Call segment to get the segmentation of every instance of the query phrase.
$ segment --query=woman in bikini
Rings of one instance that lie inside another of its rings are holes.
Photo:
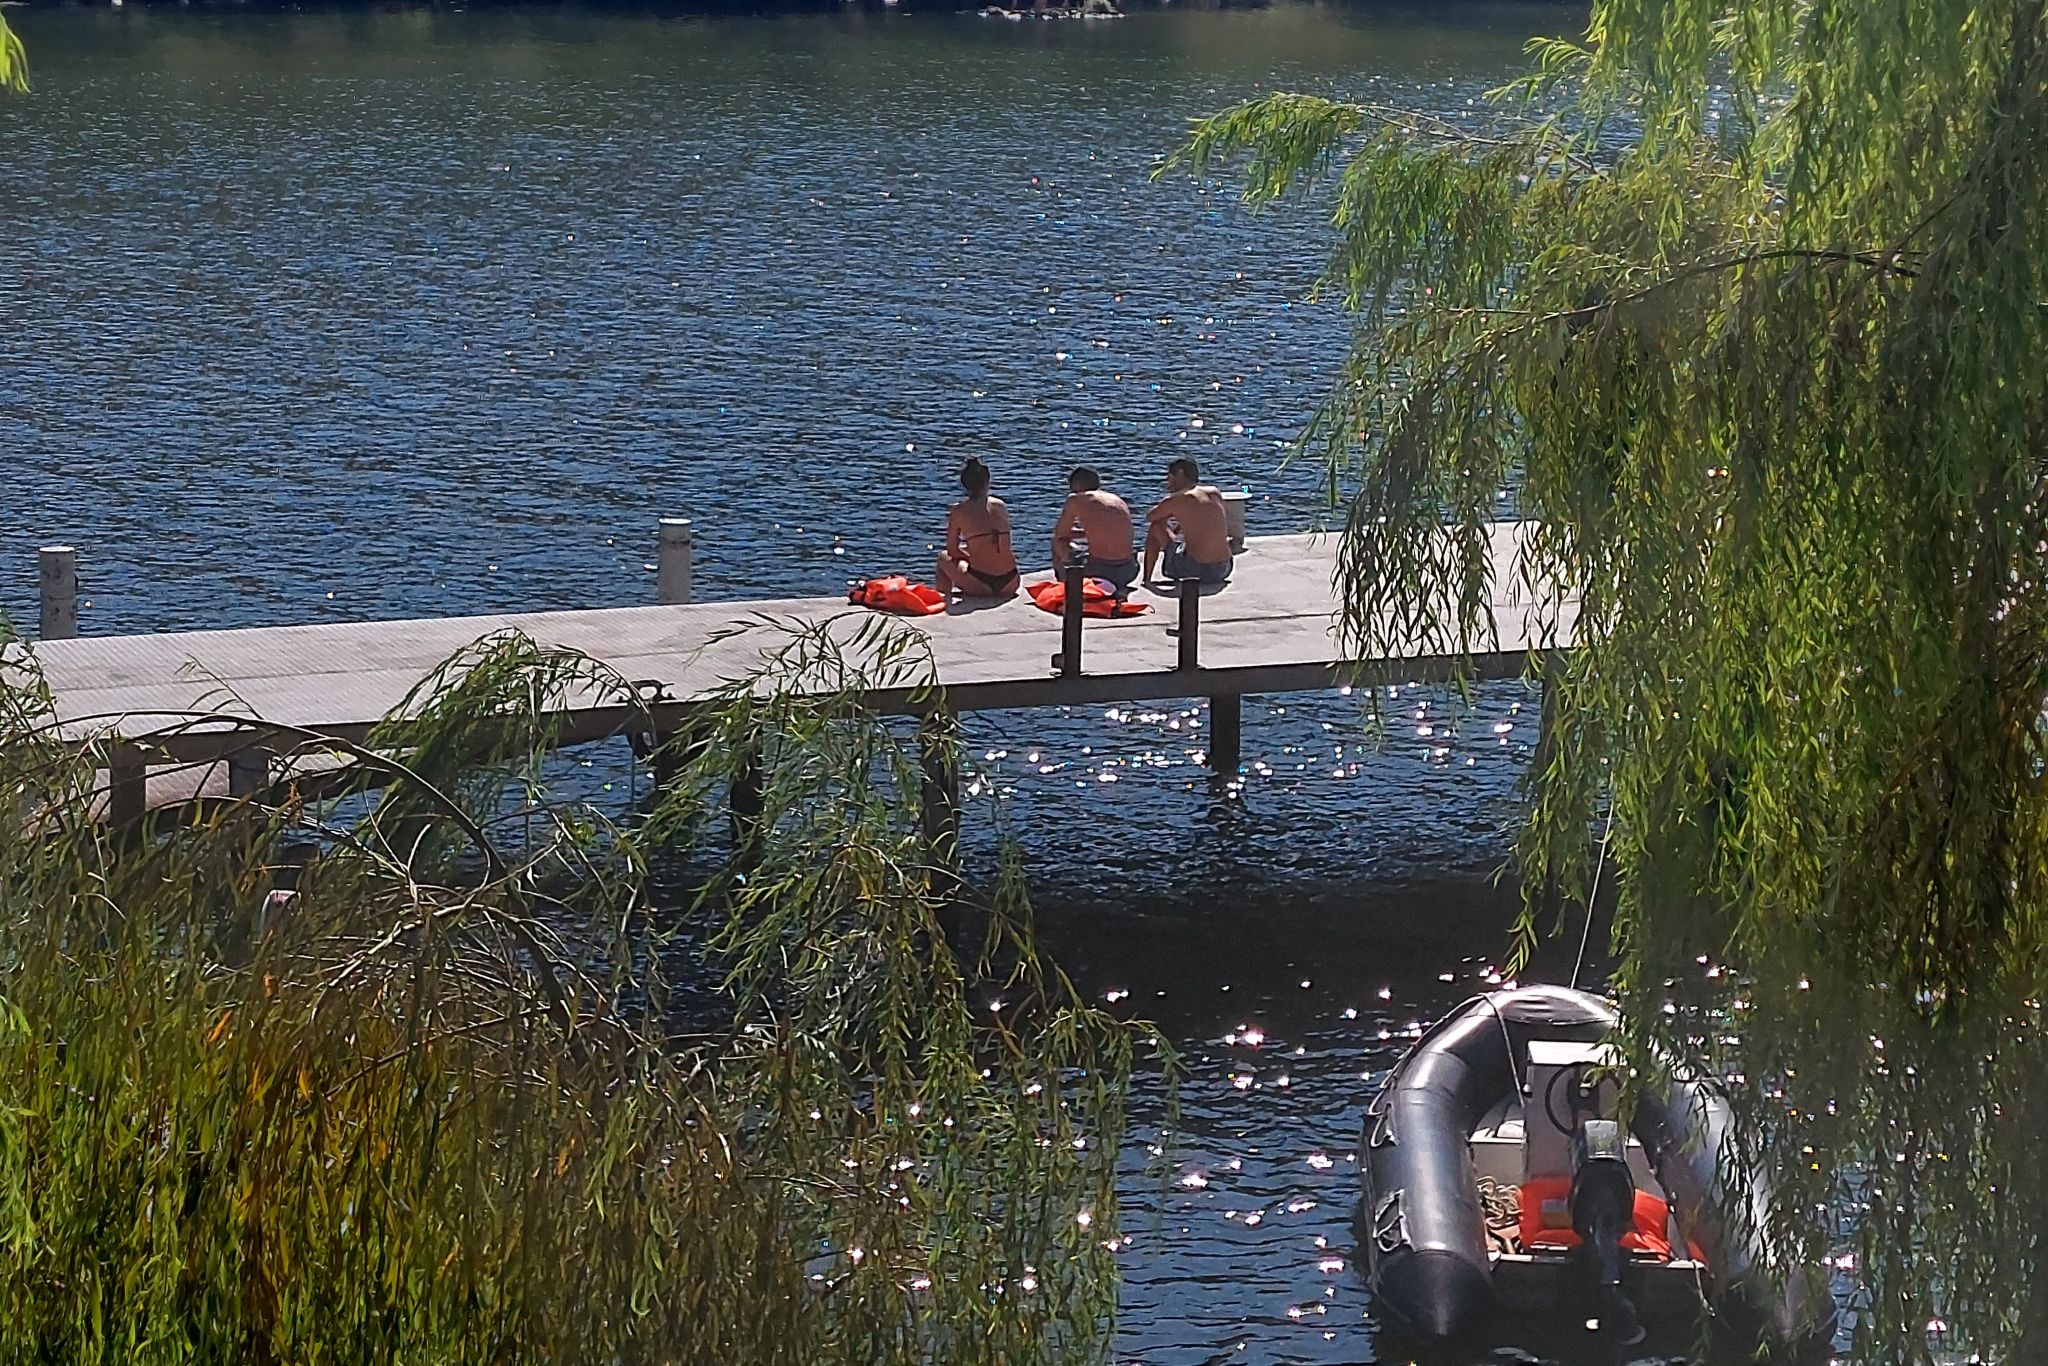
[[[1019,574],[1012,548],[1008,513],[1003,500],[990,496],[990,468],[978,458],[970,458],[959,474],[965,497],[950,507],[942,549],[935,574],[941,588],[974,597],[1008,597],[1019,588]]]

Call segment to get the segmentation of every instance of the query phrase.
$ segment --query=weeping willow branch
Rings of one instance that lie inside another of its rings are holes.
[[[377,783],[323,799],[227,801],[119,838],[89,808],[97,755],[63,740],[26,647],[0,637],[0,783],[37,816],[0,828],[0,1300],[0,1356],[93,1360],[146,1340],[175,1360],[1100,1361],[1113,1328],[1117,1158],[1139,1029],[1092,1010],[1037,953],[1017,883],[1002,877],[981,906],[1003,961],[956,954],[919,831],[918,745],[856,704],[882,683],[938,698],[911,642],[872,630],[786,639],[676,737],[674,784],[627,810],[563,796],[551,713],[569,696],[615,704],[632,690],[587,660],[497,636],[452,659],[361,747],[304,739],[354,756]],[[760,768],[762,833],[746,875],[706,860],[702,817],[750,745]],[[998,1018],[976,1004],[988,981],[1027,981]],[[657,879],[655,861],[693,865],[692,886]]]
[[[4,15],[0,15],[0,90],[26,94],[29,87],[26,50],[19,38],[7,24]]]
[[[2048,499],[2048,12],[2038,0],[1988,0],[1935,10],[1908,0],[1856,4],[1598,0],[1583,42],[1537,45],[1538,71],[1508,89],[1483,138],[1284,94],[1200,122],[1172,164],[1201,174],[1230,161],[1251,203],[1324,195],[1333,237],[1321,292],[1354,312],[1357,336],[1300,448],[1323,461],[1347,530],[1339,567],[1344,631],[1368,651],[1415,638],[1482,641],[1503,588],[1534,596],[1554,637],[1577,641],[1548,685],[1554,742],[1527,776],[1528,818],[1517,848],[1526,885],[1587,891],[1591,822],[1612,811],[1620,994],[1633,1046],[1730,1077],[1742,1109],[1736,1141],[1777,1169],[1768,1232],[1791,1265],[1854,1250],[1861,1360],[1920,1362],[1932,1321],[1963,1345],[2016,1361],[2048,1351],[2048,1182],[2035,1095],[2048,1066],[2039,1002],[2048,998]],[[1511,586],[1492,583],[1486,528],[1506,505],[1534,519]]]

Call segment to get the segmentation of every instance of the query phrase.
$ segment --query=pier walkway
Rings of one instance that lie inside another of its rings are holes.
[[[167,800],[148,771],[228,760],[267,725],[358,743],[432,671],[463,647],[494,633],[517,630],[543,645],[585,652],[635,682],[660,683],[665,708],[680,709],[758,668],[777,633],[734,629],[764,619],[813,623],[844,616],[848,635],[866,615],[835,597],[672,605],[44,640],[34,647],[68,739],[121,741],[110,778],[112,813],[117,821]],[[1188,697],[1212,700],[1211,763],[1222,774],[1237,768],[1239,699],[1246,694],[1444,678],[1455,666],[1450,646],[1424,644],[1390,659],[1347,658],[1334,624],[1336,536],[1252,537],[1228,585],[1199,599],[1199,631],[1184,654],[1175,594],[1136,591],[1154,610],[1132,619],[1086,621],[1079,671],[1057,671],[1064,622],[1022,596],[995,604],[967,603],[940,616],[902,619],[927,636],[946,706],[959,711]],[[1566,643],[1540,638],[1552,613],[1517,598],[1517,523],[1494,527],[1496,646],[1472,661],[1480,677],[1514,676],[1526,668],[1530,652]],[[646,721],[645,713],[596,695],[562,703],[563,744],[601,738]],[[249,727],[193,727],[193,712],[246,714]],[[867,700],[887,711],[908,709],[910,695],[875,694]],[[275,774],[244,778],[250,791]]]

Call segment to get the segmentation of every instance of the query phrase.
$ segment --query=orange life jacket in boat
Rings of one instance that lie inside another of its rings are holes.
[[[874,609],[921,616],[936,615],[944,612],[946,604],[943,594],[928,585],[909,581],[905,575],[890,575],[867,580],[850,586],[848,598],[850,603]]]
[[[1571,1178],[1559,1176],[1538,1179],[1520,1186],[1519,1236],[1524,1252],[1539,1249],[1570,1249],[1582,1241],[1571,1226],[1570,1203]],[[1624,1251],[1643,1253],[1667,1260],[1671,1259],[1670,1212],[1667,1202],[1640,1189],[1635,1194],[1632,1228],[1620,1241]],[[1703,1254],[1692,1248],[1693,1258],[1703,1260]]]
[[[1105,581],[1089,578],[1083,580],[1082,609],[1083,615],[1101,618],[1128,617],[1150,611],[1149,605],[1118,599],[1114,592],[1104,586]],[[1026,591],[1039,608],[1056,615],[1064,614],[1066,600],[1065,585],[1057,580],[1026,585]]]

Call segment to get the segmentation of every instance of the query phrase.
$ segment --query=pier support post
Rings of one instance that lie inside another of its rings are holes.
[[[1177,667],[1185,672],[1199,668],[1200,596],[1200,580],[1188,578],[1179,581],[1178,622],[1178,652]]]
[[[270,786],[272,752],[265,746],[253,744],[228,755],[228,793],[232,799],[247,799],[258,795]]]
[[[147,812],[147,769],[143,752],[133,745],[116,743],[109,752],[108,822],[116,829],[140,825]]]
[[[1556,716],[1561,708],[1559,697],[1559,680],[1565,676],[1565,655],[1553,649],[1536,661],[1536,681],[1543,692],[1536,713],[1536,748],[1530,752],[1530,774],[1539,774],[1549,766],[1556,753]],[[1543,917],[1561,915],[1565,906],[1565,889],[1560,887],[1553,867],[1536,890],[1536,906]],[[1584,911],[1590,916],[1594,909],[1588,904]]]
[[[67,545],[53,545],[39,548],[40,607],[39,638],[46,640],[70,639],[78,635],[76,549]]]
[[[920,811],[923,834],[932,852],[934,869],[947,878],[956,867],[959,825],[958,719],[951,711],[941,710],[929,714],[920,725],[919,738],[923,771]]]
[[[666,684],[660,679],[644,679],[631,682],[634,701],[641,710],[646,729],[630,728],[627,733],[629,744],[636,759],[651,765],[656,790],[672,785],[689,756],[676,742],[674,729],[664,733],[656,716],[656,709],[674,700]]]
[[[1537,737],[1531,760],[1533,771],[1540,771],[1550,763],[1557,740],[1556,733],[1557,715],[1559,707],[1558,686],[1563,667],[1560,657],[1554,653],[1545,655],[1539,667],[1539,680],[1542,691],[1539,708],[1539,721]]]
[[[660,519],[658,543],[656,597],[660,605],[686,604],[692,601],[693,551],[693,522],[688,518],[665,517]]]
[[[676,786],[690,769],[706,759],[713,749],[715,737],[692,727],[690,719],[686,717],[669,730],[655,732],[649,737],[652,774],[656,791],[664,792]],[[743,798],[752,803],[754,814],[758,815],[760,802],[758,765],[748,764],[742,769],[746,780],[739,784]]]
[[[1207,754],[1213,778],[1221,783],[1237,775],[1241,760],[1242,697],[1236,694],[1214,696],[1210,700],[1210,732]]]
[[[1062,630],[1062,647],[1058,662],[1059,674],[1063,677],[1078,677],[1081,672],[1082,637],[1084,617],[1083,612],[1085,575],[1083,565],[1069,564],[1062,572],[1064,595]]]
[[[1531,758],[1529,773],[1540,774],[1552,761],[1557,743],[1557,720],[1560,707],[1559,683],[1564,667],[1562,658],[1556,651],[1545,655],[1539,667],[1541,693],[1537,739]],[[1547,876],[1538,892],[1538,900],[1544,915],[1555,916],[1561,907],[1562,892],[1554,873]],[[1591,916],[1590,906],[1585,911]]]
[[[652,772],[652,781],[656,792],[664,791],[675,785],[685,766],[686,756],[681,752],[674,735],[664,736],[656,732],[648,736],[649,749],[648,757]]]
[[[762,769],[763,755],[762,739],[757,730],[740,741],[742,748],[729,785],[728,802],[730,810],[732,851],[735,860],[743,864],[752,862],[757,851],[764,806]]]

